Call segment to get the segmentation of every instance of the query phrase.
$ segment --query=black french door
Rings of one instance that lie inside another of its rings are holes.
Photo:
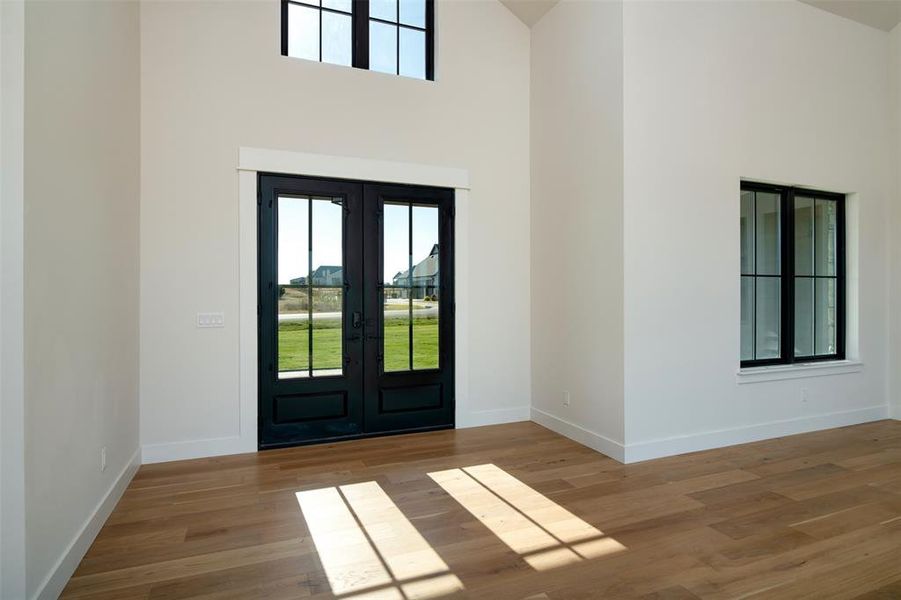
[[[259,178],[259,447],[268,448],[381,434],[446,428],[454,426],[454,379],[453,190],[263,174]]]

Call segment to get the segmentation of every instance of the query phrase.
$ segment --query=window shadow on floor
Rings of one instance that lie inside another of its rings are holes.
[[[347,600],[437,598],[460,594],[466,589],[460,579],[402,512],[376,481],[297,492],[296,497],[311,534],[332,592],[336,597]],[[428,476],[534,570],[544,571],[626,550],[623,545],[493,464],[482,465],[431,472]]]

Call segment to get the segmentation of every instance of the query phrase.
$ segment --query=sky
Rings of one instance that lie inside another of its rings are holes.
[[[279,197],[278,216],[278,284],[288,284],[292,278],[307,276],[308,246],[308,200],[304,198]],[[313,271],[321,265],[342,265],[342,207],[325,200],[314,199],[313,204]],[[385,239],[384,282],[390,283],[397,272],[406,270],[409,265],[409,209],[407,205],[396,205],[385,203],[383,224]],[[438,208],[430,206],[413,206],[413,261],[414,265],[428,256],[434,244],[438,243]]]

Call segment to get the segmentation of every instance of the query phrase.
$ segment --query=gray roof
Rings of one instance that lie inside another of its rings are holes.
[[[439,270],[439,244],[434,244],[428,256],[413,267],[413,278],[426,278],[435,276]],[[401,279],[408,277],[408,271],[406,270],[395,275],[394,280]]]

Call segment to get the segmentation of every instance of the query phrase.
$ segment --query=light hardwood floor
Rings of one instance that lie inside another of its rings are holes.
[[[390,437],[142,467],[64,591],[63,598],[131,599],[380,598],[451,597],[514,599],[650,598],[901,598],[901,421],[883,421],[624,466],[532,423]]]

